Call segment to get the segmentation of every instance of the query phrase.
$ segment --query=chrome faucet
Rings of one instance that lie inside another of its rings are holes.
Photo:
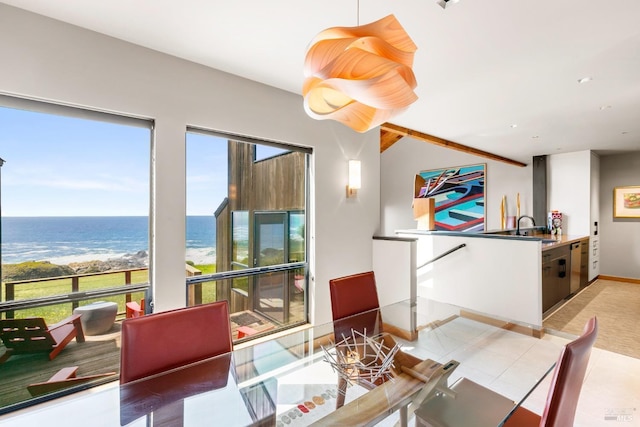
[[[517,235],[521,235],[520,230],[520,223],[521,219],[526,218],[530,219],[531,222],[533,227],[535,227],[535,221],[533,217],[526,215],[521,215],[517,220],[516,236]]]

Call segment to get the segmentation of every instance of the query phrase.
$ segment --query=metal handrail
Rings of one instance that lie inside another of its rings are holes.
[[[306,268],[308,262],[296,262],[294,263],[280,264],[276,265],[250,268],[239,270],[233,270],[205,275],[195,276],[187,278],[187,283],[188,285],[205,282],[229,279],[274,272],[278,272],[298,269],[301,268]]]
[[[418,267],[416,268],[418,269],[422,268],[446,256],[466,246],[465,242],[445,252],[426,262]]]
[[[0,312],[4,312],[29,308],[40,307],[62,303],[70,303],[82,301],[88,299],[147,291],[150,286],[149,282],[137,284],[129,284],[122,286],[74,292],[68,294],[64,294],[30,299],[13,300],[0,302]]]

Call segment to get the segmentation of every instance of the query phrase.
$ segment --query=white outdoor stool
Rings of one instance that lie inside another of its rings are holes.
[[[73,314],[81,314],[81,323],[85,335],[96,335],[105,333],[109,331],[114,323],[118,310],[118,306],[116,302],[99,301],[73,309]]]

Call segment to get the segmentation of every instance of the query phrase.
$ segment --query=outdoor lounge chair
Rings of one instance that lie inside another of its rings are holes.
[[[145,314],[145,301],[143,298],[139,303],[135,301],[128,302],[125,304],[126,314],[126,318],[134,318],[142,316]]]
[[[80,321],[81,315],[76,314],[48,327],[43,318],[7,319],[0,320],[0,338],[3,342],[7,350],[6,354],[0,356],[0,361],[6,360],[10,355],[39,352],[49,352],[49,359],[53,360],[74,337],[80,343],[85,341],[84,335]]]
[[[92,381],[116,375],[116,372],[111,372],[86,376],[75,376],[79,366],[64,367],[57,372],[45,382],[28,384],[27,388],[31,395],[35,397],[45,394],[88,383]]]

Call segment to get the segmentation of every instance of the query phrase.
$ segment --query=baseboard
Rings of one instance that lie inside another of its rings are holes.
[[[603,280],[609,280],[623,282],[631,283],[640,284],[640,279],[632,278],[621,277],[604,275],[600,275],[596,278]]]
[[[417,329],[418,332],[425,329],[435,329],[442,326],[443,325],[456,319],[460,316],[457,315],[452,315],[442,320],[436,320],[423,325],[418,325],[416,329]]]
[[[409,331],[383,322],[383,330],[386,332],[403,339],[407,341],[415,341],[418,337],[418,331]]]
[[[544,329],[538,329],[516,324],[517,323],[508,322],[488,316],[475,313],[463,310],[460,311],[460,316],[466,318],[497,327],[537,338],[542,338],[544,334]]]

